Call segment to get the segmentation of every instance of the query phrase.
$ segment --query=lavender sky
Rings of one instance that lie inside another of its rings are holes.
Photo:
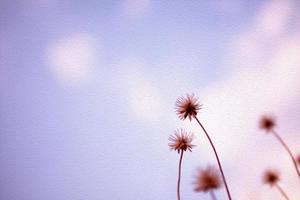
[[[293,200],[300,199],[300,185],[288,156],[274,138],[258,129],[258,121],[261,114],[270,113],[277,116],[278,125],[277,129],[295,153],[300,153],[300,2],[296,0],[241,1],[237,0],[188,1],[122,0],[63,1],[55,0],[0,0],[0,200],[121,200],[176,200],[176,190],[178,154],[169,150],[168,137],[178,128],[182,127],[196,134],[194,152],[185,154],[183,162],[182,199],[210,199],[208,194],[194,193],[192,183],[198,167],[216,163],[208,142],[195,122],[180,121],[174,111],[174,104],[177,98],[188,93],[196,93],[203,107],[198,116],[206,127],[217,147],[233,198],[240,200],[282,200],[280,194],[275,190],[261,183],[262,172],[269,167],[281,170],[282,179],[281,184]],[[223,188],[217,192],[218,199],[225,199],[225,192]]]

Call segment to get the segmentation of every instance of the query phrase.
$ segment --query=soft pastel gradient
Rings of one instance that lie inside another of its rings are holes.
[[[169,150],[168,137],[176,129],[182,127],[196,134],[194,151],[184,155],[181,195],[183,199],[211,199],[208,194],[194,193],[192,183],[198,167],[216,163],[212,150],[200,129],[194,121],[180,121],[174,111],[174,103],[179,96],[192,93],[199,97],[203,107],[199,114],[199,119],[204,124],[216,145],[233,198],[240,200],[282,200],[279,192],[262,184],[262,173],[268,168],[280,169],[282,178],[281,185],[293,200],[300,199],[300,184],[288,155],[273,137],[258,129],[258,121],[261,114],[270,113],[276,115],[278,122],[277,130],[295,153],[300,153],[300,2],[296,0],[274,0],[258,1],[224,0],[202,1],[106,0],[76,1],[40,0],[0,1],[0,200],[83,200],[118,199],[139,200],[176,200],[178,154]],[[219,199],[227,199],[223,188],[216,193]]]

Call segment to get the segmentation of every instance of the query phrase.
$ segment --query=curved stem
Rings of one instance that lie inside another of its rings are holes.
[[[209,141],[211,146],[213,149],[214,153],[216,157],[219,168],[220,171],[222,176],[223,180],[226,190],[229,200],[231,200],[231,196],[229,190],[223,171],[218,155],[213,143],[210,137],[205,129],[201,123],[196,116],[194,117],[203,130],[207,137]]]
[[[177,190],[177,199],[180,200],[180,188],[181,174],[181,167],[182,163],[183,153],[185,151],[181,150],[180,158],[179,163],[179,171],[178,175]]]
[[[285,198],[287,200],[289,200],[289,198],[283,189],[277,184],[275,184],[275,186],[279,191]]]
[[[210,193],[212,200],[217,200],[216,196],[215,195],[213,190],[210,190]]]
[[[278,134],[276,131],[272,130],[271,132],[282,145],[288,153],[293,162],[294,166],[299,177],[300,179],[300,172],[297,165],[297,162],[291,151],[288,146]]]

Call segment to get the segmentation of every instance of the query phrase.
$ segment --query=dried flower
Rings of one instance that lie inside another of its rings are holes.
[[[268,132],[272,131],[275,126],[276,126],[275,117],[273,116],[265,116],[267,115],[261,117],[263,118],[260,119],[259,126],[260,128],[267,131]]]
[[[209,166],[205,169],[199,169],[198,174],[196,177],[196,181],[194,182],[195,186],[194,190],[197,192],[207,192],[207,191],[220,188],[222,184],[222,180],[219,174],[218,170],[211,166]]]
[[[175,135],[171,135],[169,138],[170,144],[169,142],[169,146],[171,149],[172,150],[178,151],[178,154],[182,149],[182,151],[186,151],[187,150],[192,151],[192,148],[196,145],[191,144],[194,137],[194,135],[193,134],[189,134],[183,129],[179,129],[175,131]]]
[[[277,171],[272,170],[268,170],[266,171],[265,172],[263,178],[263,182],[270,185],[271,186],[275,186],[275,187],[282,195],[286,200],[289,200],[290,199],[287,194],[284,190],[278,183],[279,179],[280,181],[279,174]]]
[[[296,160],[299,166],[300,164],[300,154],[299,154],[296,159]]]
[[[280,174],[276,171],[272,170],[269,170],[265,171],[265,172],[263,176],[263,182],[266,184],[270,184],[272,186],[276,184],[278,184],[276,183],[280,180],[279,175]]]
[[[197,115],[198,112],[201,108],[201,106],[198,102],[198,98],[194,97],[194,94],[188,95],[188,93],[186,97],[180,97],[176,102],[176,113],[181,120],[185,120],[188,116],[189,120],[190,120]]]

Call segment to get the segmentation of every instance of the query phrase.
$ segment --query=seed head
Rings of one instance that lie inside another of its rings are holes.
[[[187,97],[182,97],[178,98],[175,105],[176,111],[176,113],[181,120],[185,120],[188,117],[191,122],[192,117],[195,117],[200,109],[201,109],[201,105],[198,102],[198,98],[194,97],[194,94],[189,95],[188,93],[186,96]]]
[[[265,172],[263,176],[263,182],[266,184],[268,184],[272,186],[276,184],[280,179],[279,174],[277,171],[273,170],[269,170],[265,171]]]
[[[191,133],[188,134],[185,130],[181,128],[181,129],[176,130],[174,135],[170,135],[169,138],[169,146],[171,150],[179,151],[177,152],[179,153],[182,149],[182,151],[186,151],[187,150],[192,151],[192,149],[195,145],[192,144],[192,141],[194,137],[195,136]]]
[[[269,132],[273,130],[273,129],[276,125],[275,117],[273,116],[269,116],[263,115],[265,116],[262,116],[259,123],[259,127],[263,130],[266,130],[264,131]]]
[[[195,185],[194,191],[197,192],[207,192],[207,191],[220,188],[222,185],[222,180],[220,176],[219,171],[214,168],[215,167],[209,166],[205,169],[199,169],[198,174],[194,183]]]

